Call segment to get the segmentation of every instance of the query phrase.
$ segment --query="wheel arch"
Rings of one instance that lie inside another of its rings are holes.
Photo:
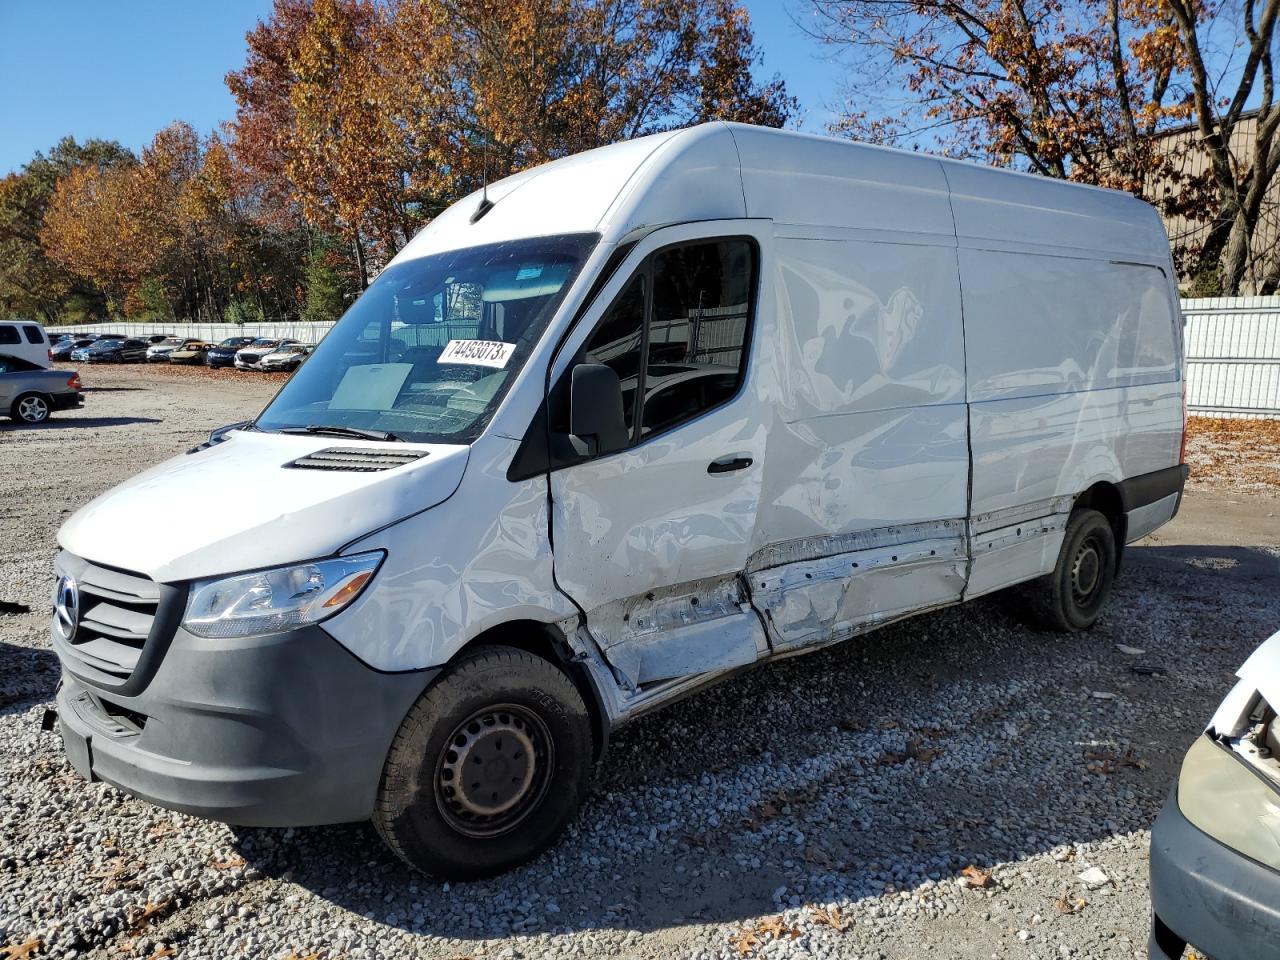
[[[1096,481],[1076,498],[1072,509],[1087,508],[1097,510],[1108,520],[1114,533],[1116,549],[1116,574],[1119,574],[1125,544],[1127,522],[1123,497],[1118,486],[1108,481]]]
[[[561,630],[556,625],[532,620],[522,619],[509,621],[489,627],[470,640],[451,657],[448,663],[452,663],[480,647],[491,646],[505,646],[519,649],[548,661],[564,672],[579,691],[588,709],[593,735],[593,761],[600,761],[605,754],[611,732],[609,717],[602,698],[587,668],[575,659],[573,651]]]

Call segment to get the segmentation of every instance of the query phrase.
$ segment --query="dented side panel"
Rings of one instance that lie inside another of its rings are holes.
[[[955,602],[962,596],[967,568],[965,520],[968,509],[968,428],[964,392],[964,357],[956,251],[946,240],[903,237],[901,242],[872,241],[861,231],[823,231],[823,239],[798,237],[796,227],[779,227],[788,234],[777,241],[776,304],[779,339],[776,353],[779,420],[769,437],[760,523],[747,577],[753,603],[764,619],[775,651],[784,652],[840,640],[915,611]]]

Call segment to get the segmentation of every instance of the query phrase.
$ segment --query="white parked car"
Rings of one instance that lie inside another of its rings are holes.
[[[42,368],[47,368],[51,365],[50,350],[51,344],[42,325],[34,322],[17,320],[9,321],[0,320],[0,356],[11,357],[28,362]]]
[[[263,369],[260,365],[260,361],[270,354],[275,353],[289,345],[298,343],[294,339],[260,338],[249,345],[238,351],[235,356],[234,364],[237,369]]]
[[[505,869],[546,849],[574,815],[612,728],[744,666],[845,640],[900,618],[1026,583],[1048,625],[1087,630],[1101,614],[1125,546],[1175,515],[1185,479],[1181,323],[1168,242],[1156,210],[1127,194],[791,132],[718,122],[603,148],[526,171],[461,200],[413,237],[253,422],[215,432],[205,444],[104,494],[61,527],[54,643],[64,674],[57,701],[66,751],[77,769],[163,806],[247,825],[296,825],[371,819],[396,854],[436,876],[476,877]],[[136,517],[223,496],[228,489],[255,495],[216,524],[152,524],[140,529]]]
[[[171,336],[150,344],[146,349],[146,361],[151,362],[167,362],[170,353],[183,347],[189,338]]]
[[[292,371],[302,364],[314,349],[312,346],[295,343],[288,343],[267,354],[263,355],[257,362],[257,368],[266,371]]]

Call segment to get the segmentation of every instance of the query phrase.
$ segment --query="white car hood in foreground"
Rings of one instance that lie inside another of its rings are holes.
[[[93,562],[143,574],[159,582],[175,582],[244,571],[327,556],[354,539],[444,501],[457,489],[466,465],[469,447],[459,445],[379,443],[329,436],[301,436],[233,431],[226,440],[198,453],[177,456],[112,489],[76,512],[60,529],[57,540],[64,549]],[[296,459],[329,448],[427,454],[414,462],[377,473],[287,468]]]

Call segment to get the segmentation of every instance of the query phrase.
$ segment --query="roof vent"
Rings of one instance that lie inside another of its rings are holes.
[[[286,464],[286,468],[357,472],[380,472],[408,464],[427,456],[427,452],[341,448],[327,448],[308,455]]]

